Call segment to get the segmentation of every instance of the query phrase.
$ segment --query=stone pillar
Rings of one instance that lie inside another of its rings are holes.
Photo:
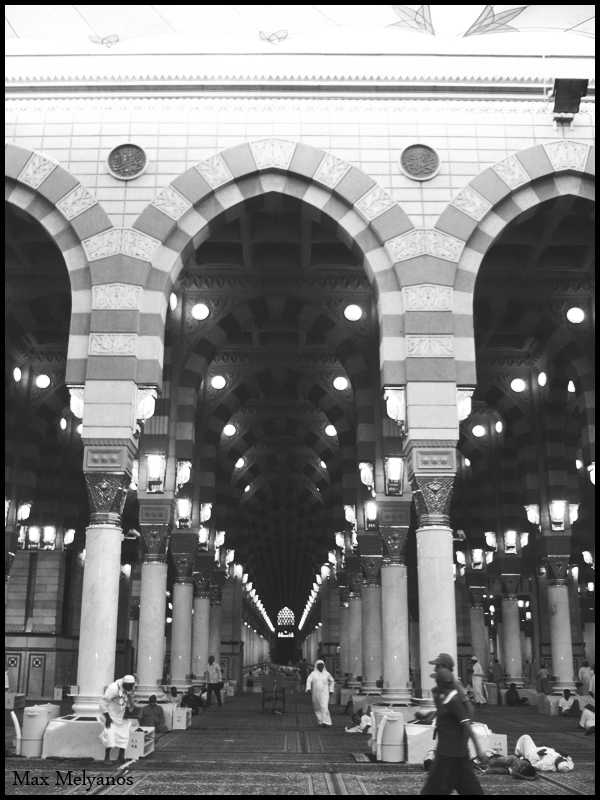
[[[350,673],[349,658],[349,591],[347,587],[339,587],[340,606],[339,615],[340,637],[340,667],[341,679],[345,680],[346,675]]]
[[[501,664],[504,670],[507,684],[516,683],[519,688],[523,686],[522,665],[518,597],[511,595],[507,595],[501,599],[503,621],[502,626],[503,648],[502,646],[504,660]]]
[[[584,634],[585,656],[591,666],[595,664],[595,622],[589,621],[586,620],[584,624]]]
[[[361,589],[362,577],[358,574],[349,576],[350,585],[349,602],[348,664],[349,680],[349,684],[358,687],[359,685],[358,676],[362,676],[362,608]]]
[[[221,656],[221,611],[222,589],[220,585],[211,585],[209,591],[210,603],[209,626],[209,656],[214,655],[216,662],[220,664]]]
[[[449,653],[456,663],[457,649],[456,616],[453,566],[453,537],[448,514],[454,479],[454,475],[433,475],[417,473],[415,468],[426,471],[428,463],[438,465],[445,453],[429,456],[427,451],[417,451],[411,454],[411,486],[418,516],[417,547],[420,647],[420,661],[422,698],[429,702],[435,682],[431,677],[432,669],[428,662],[441,652]],[[453,450],[447,453],[450,463],[454,463],[455,454]]]
[[[78,679],[79,693],[73,705],[74,712],[86,715],[99,713],[98,702],[108,684],[115,680],[115,661],[122,533],[121,517],[131,476],[126,473],[86,472],[85,476],[91,513],[86,535],[86,555],[83,582],[78,665]],[[93,459],[93,455],[86,445],[86,463]]]
[[[365,575],[361,592],[362,602],[361,616],[362,634],[362,689],[366,691],[375,691],[377,687],[376,682],[383,677],[382,632],[382,593],[380,580],[381,556],[366,556],[361,558],[362,565]]]
[[[190,681],[189,676],[191,671],[192,635],[192,617],[194,582],[192,577],[178,577],[174,584],[173,591],[173,610],[171,640],[171,654],[170,659],[172,684],[179,687],[189,686]]]
[[[383,693],[389,699],[406,700],[410,699],[409,644],[409,623],[407,589],[407,570],[405,560],[405,545],[408,532],[408,527],[381,531],[387,556],[384,558],[381,570],[383,684]]]
[[[203,680],[208,663],[209,649],[210,607],[210,596],[208,587],[197,581],[194,591],[194,608],[192,632],[192,661],[191,670],[196,679]]]
[[[551,671],[556,680],[553,690],[553,694],[561,694],[566,687],[575,692],[574,675],[568,588],[567,572],[568,560],[567,556],[548,556],[545,560],[548,578],[548,602],[552,667]]]
[[[477,657],[485,675],[489,666],[489,646],[487,630],[485,625],[483,599],[483,589],[478,587],[470,587],[469,591],[470,599],[470,620],[471,642],[471,654]]]

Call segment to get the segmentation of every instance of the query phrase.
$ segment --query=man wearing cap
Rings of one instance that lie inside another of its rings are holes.
[[[451,673],[454,680],[454,689],[457,689],[459,700],[467,704],[468,715],[470,716],[473,710],[473,708],[471,704],[466,691],[459,680],[453,675],[452,671],[455,665],[454,660],[450,654],[446,653],[440,653],[436,658],[428,663],[434,665],[434,669],[436,673],[440,669],[446,669]],[[435,678],[435,675],[430,676]]]
[[[474,701],[476,705],[486,705],[486,700],[483,691],[483,669],[477,657],[473,656],[471,659],[472,663],[472,682],[474,697]]]
[[[454,677],[449,669],[440,663],[440,659],[448,654],[441,654],[432,663],[436,665],[436,670],[432,675],[436,681],[436,688],[433,693],[436,706],[437,749],[431,770],[425,785],[421,791],[420,795],[450,795],[454,789],[458,794],[483,795],[484,793],[471,764],[468,751],[468,738],[473,741],[477,756],[487,765],[487,758],[478,740],[471,727],[465,704],[461,701]],[[446,657],[441,663],[449,663]]]
[[[127,675],[109,685],[99,703],[102,715],[101,722],[105,725],[100,737],[105,749],[105,763],[111,763],[110,752],[113,747],[120,748],[117,761],[121,764],[125,762],[125,750],[129,742],[130,720],[124,719],[125,711],[135,712],[134,695],[135,678],[131,675]]]

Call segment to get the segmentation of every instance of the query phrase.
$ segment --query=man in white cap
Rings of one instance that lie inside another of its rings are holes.
[[[110,752],[113,747],[119,748],[118,763],[125,763],[125,750],[129,741],[130,728],[131,720],[123,718],[126,710],[135,712],[134,696],[135,678],[131,675],[127,675],[109,685],[99,703],[102,714],[101,722],[105,725],[100,737],[105,749],[105,763],[111,764]]]
[[[472,684],[474,696],[474,704],[486,706],[486,700],[483,691],[483,669],[477,657],[473,656],[471,659],[472,663]]]

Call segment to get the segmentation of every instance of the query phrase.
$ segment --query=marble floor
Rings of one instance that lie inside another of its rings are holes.
[[[10,795],[285,795],[414,795],[419,793],[424,781],[424,772],[419,766],[374,764],[356,759],[367,752],[367,737],[345,734],[343,730],[349,720],[340,706],[331,707],[333,729],[318,728],[308,696],[297,692],[298,684],[290,681],[287,690],[286,714],[261,714],[261,695],[254,693],[243,693],[231,698],[220,709],[214,706],[194,719],[191,727],[185,731],[175,731],[161,736],[152,755],[117,770],[94,762],[7,758],[5,769],[5,790]],[[574,720],[539,715],[536,708],[493,707],[476,713],[477,718],[490,726],[494,732],[507,734],[510,752],[520,734],[529,733],[537,743],[554,747],[572,755],[576,769],[570,774],[541,774],[536,782],[526,783],[504,776],[482,776],[481,781],[486,795],[594,795],[594,736],[585,736]],[[18,782],[29,769],[28,785]],[[10,726],[7,730],[9,742],[12,735]]]

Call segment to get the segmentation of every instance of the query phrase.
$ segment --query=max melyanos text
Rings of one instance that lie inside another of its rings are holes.
[[[13,771],[13,786],[83,786],[88,791],[95,787],[106,786],[133,786],[133,776],[112,776],[90,775],[84,770],[79,773],[72,770],[64,771],[57,770],[52,773],[44,775],[33,773],[30,769],[22,772]]]

